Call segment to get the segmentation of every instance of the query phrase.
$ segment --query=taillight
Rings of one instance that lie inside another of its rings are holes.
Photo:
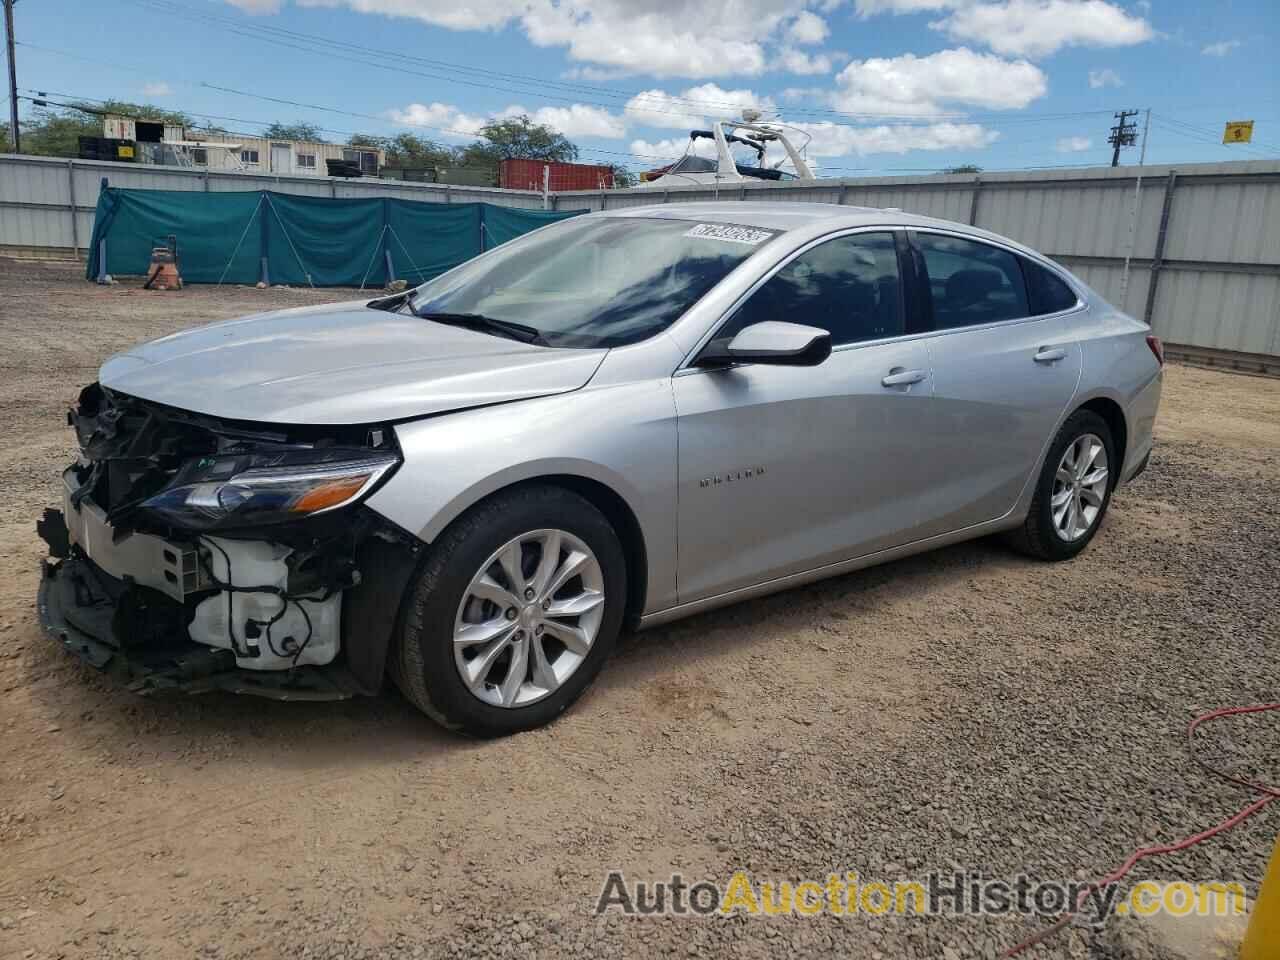
[[[1150,334],[1146,339],[1147,344],[1160,366],[1163,367],[1165,362],[1164,349],[1162,342],[1159,337]]]

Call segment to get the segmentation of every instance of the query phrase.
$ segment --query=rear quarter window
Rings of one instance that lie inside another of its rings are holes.
[[[1054,272],[1029,260],[1022,259],[1023,271],[1027,286],[1031,311],[1033,315],[1044,315],[1072,309],[1078,302],[1077,294]]]

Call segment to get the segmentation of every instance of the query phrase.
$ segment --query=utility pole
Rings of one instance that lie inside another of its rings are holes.
[[[4,4],[8,68],[11,136],[13,152],[20,153],[20,138],[18,120],[18,106],[16,76],[15,45],[13,14],[13,8],[16,0],[3,0]]]
[[[1140,112],[1136,110],[1127,110],[1113,114],[1118,123],[1111,128],[1107,142],[1114,147],[1112,163],[1112,168],[1118,166],[1121,147],[1131,146],[1136,143],[1136,135],[1137,126],[1136,122],[1128,122],[1129,117],[1136,117]]]

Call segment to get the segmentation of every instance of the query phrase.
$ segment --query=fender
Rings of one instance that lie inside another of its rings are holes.
[[[406,461],[367,502],[369,507],[428,544],[465,511],[492,494],[514,484],[556,475],[590,480],[609,489],[628,507],[642,532],[647,566],[644,611],[674,604],[676,592],[676,419],[670,380],[664,379],[586,387],[571,393],[453,413],[398,425],[395,431]]]

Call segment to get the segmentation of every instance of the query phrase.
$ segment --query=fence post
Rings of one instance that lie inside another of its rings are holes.
[[[78,215],[75,185],[74,160],[69,159],[67,162],[70,212],[71,216],[71,231],[73,243],[73,256],[78,260],[79,254],[78,229]]]
[[[209,182],[209,171],[207,166],[203,172],[202,181],[203,191],[207,193],[210,189]]]
[[[969,226],[977,226],[977,218],[979,199],[981,191],[982,181],[980,175],[974,177],[971,196],[971,202],[968,221]]]
[[[1159,275],[1162,268],[1167,232],[1171,211],[1173,196],[1176,185],[1176,170],[1170,170],[1167,179],[1155,248],[1149,272],[1149,283],[1143,317],[1144,322],[1151,326]]]
[[[386,270],[386,286],[390,285],[395,278],[395,274],[390,242],[388,236],[390,229],[390,198],[382,197],[383,225],[381,236],[384,247],[384,255]]]
[[[102,284],[106,284],[107,270],[106,262],[107,258],[107,243],[105,238],[99,241],[98,250],[98,256],[99,262],[98,266],[97,283]]]
[[[266,191],[262,191],[259,204],[261,256],[260,265],[260,281],[265,287],[270,287],[269,260],[269,219],[264,208],[268,201]]]

